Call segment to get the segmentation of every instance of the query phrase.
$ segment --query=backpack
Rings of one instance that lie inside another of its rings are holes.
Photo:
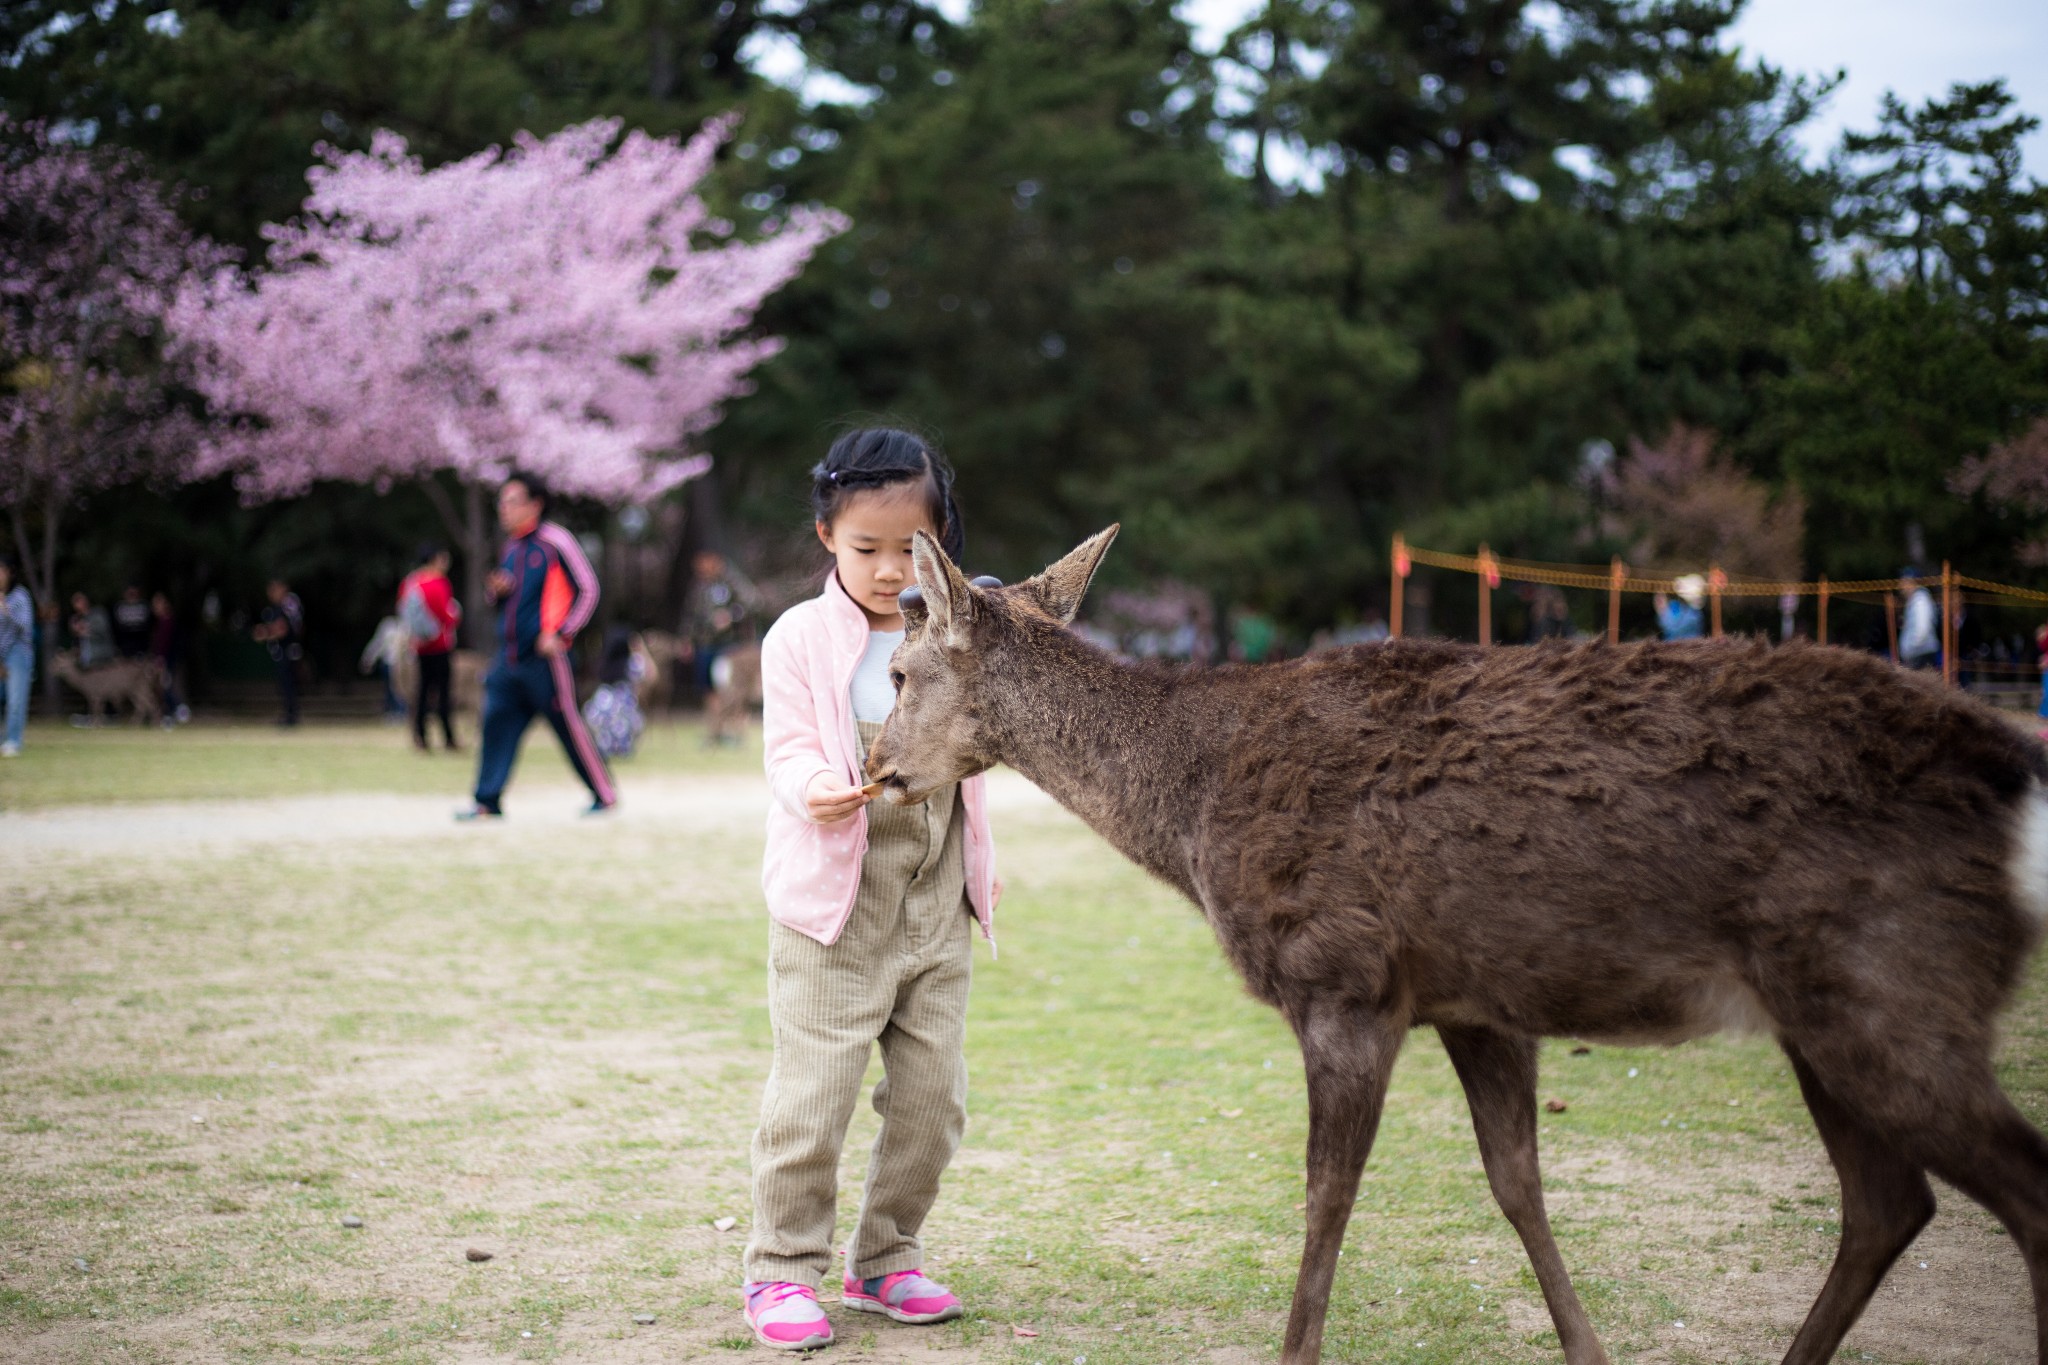
[[[422,588],[416,583],[405,592],[399,605],[400,619],[410,637],[417,643],[437,639],[443,634],[444,626],[427,605]]]

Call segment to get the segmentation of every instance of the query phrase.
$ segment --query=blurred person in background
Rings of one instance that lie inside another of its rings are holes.
[[[1561,589],[1548,585],[1539,585],[1531,596],[1528,641],[1534,643],[1549,639],[1570,639],[1574,634],[1570,618],[1568,603]]]
[[[2041,684],[2041,693],[2037,714],[2045,726],[2038,731],[2041,738],[2048,739],[2048,622],[2044,622],[2035,632],[2036,662],[2042,671]]]
[[[699,694],[708,698],[714,688],[713,669],[719,654],[751,637],[750,606],[759,596],[752,583],[736,571],[723,553],[708,549],[699,551],[693,558],[693,583],[686,603],[685,631],[691,650],[694,675]]]
[[[600,598],[597,576],[579,542],[566,528],[542,518],[550,498],[544,481],[534,474],[513,473],[501,485],[497,513],[508,540],[500,566],[486,580],[490,594],[499,607],[499,641],[485,684],[479,766],[473,804],[456,815],[462,821],[500,819],[502,791],[509,781],[526,728],[538,715],[549,721],[575,771],[592,793],[588,815],[610,810],[618,801],[612,778],[578,708],[569,654],[575,634],[591,621]]]
[[[73,592],[71,599],[71,614],[68,625],[78,667],[87,670],[112,662],[115,654],[109,617],[105,609],[93,604],[84,592]]]
[[[157,660],[162,670],[164,698],[163,702],[164,724],[168,727],[189,722],[191,713],[180,692],[178,680],[183,658],[184,639],[167,594],[156,592],[149,602],[152,619],[149,651]]]
[[[460,752],[452,726],[452,658],[462,613],[449,577],[451,554],[438,544],[424,543],[418,549],[416,569],[401,582],[397,608],[418,667],[417,689],[412,708],[415,749],[428,752],[427,723],[430,705],[439,719],[446,752]]]
[[[1660,630],[1665,640],[1701,639],[1705,632],[1705,622],[1701,607],[1705,597],[1705,579],[1699,574],[1686,574],[1674,580],[1675,597],[1660,592],[1653,595],[1653,603]]]
[[[1939,630],[1939,610],[1931,594],[1924,584],[1916,567],[1909,566],[1901,571],[1899,591],[1905,602],[1898,643],[1900,663],[1910,669],[1938,669],[1942,664]]]
[[[252,637],[266,646],[275,667],[281,707],[279,725],[286,728],[298,726],[300,718],[298,670],[304,654],[305,625],[301,603],[283,578],[273,578],[267,586],[267,604],[258,623],[252,630]]]
[[[0,666],[4,666],[5,723],[4,740],[0,740],[0,758],[18,757],[23,740],[28,699],[35,663],[33,603],[26,588],[17,582],[11,562],[0,557]]]
[[[149,656],[153,624],[150,606],[139,585],[129,584],[111,610],[111,627],[115,653],[122,658],[140,658]]]
[[[607,632],[605,649],[598,672],[598,687],[583,708],[583,715],[600,751],[606,758],[631,757],[645,724],[638,702],[638,686],[646,673],[646,661],[633,651],[633,633],[628,627],[614,626]]]
[[[377,677],[382,688],[381,709],[386,722],[397,723],[404,721],[407,715],[407,705],[398,695],[395,681],[398,666],[410,646],[405,625],[396,614],[383,617],[359,656],[359,672]]]

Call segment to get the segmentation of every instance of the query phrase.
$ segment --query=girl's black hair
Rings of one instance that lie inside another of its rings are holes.
[[[924,483],[928,511],[942,548],[957,564],[964,554],[964,523],[953,494],[954,474],[946,459],[923,438],[897,428],[863,428],[848,432],[835,441],[822,462],[812,468],[811,506],[815,519],[829,528],[848,497],[864,491],[917,481]]]

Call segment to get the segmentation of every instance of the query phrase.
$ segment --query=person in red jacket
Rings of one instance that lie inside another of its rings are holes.
[[[451,722],[451,663],[462,613],[449,578],[450,554],[439,545],[428,543],[419,548],[417,568],[403,580],[398,595],[398,610],[418,662],[418,682],[413,708],[414,744],[421,751],[428,751],[427,721],[430,698],[434,700],[447,752],[460,751]]]

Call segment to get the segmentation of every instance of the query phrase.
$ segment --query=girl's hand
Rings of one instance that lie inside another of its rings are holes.
[[[849,818],[869,802],[870,798],[858,787],[847,787],[833,774],[821,772],[805,788],[805,803],[811,819],[820,824],[836,823]]]

